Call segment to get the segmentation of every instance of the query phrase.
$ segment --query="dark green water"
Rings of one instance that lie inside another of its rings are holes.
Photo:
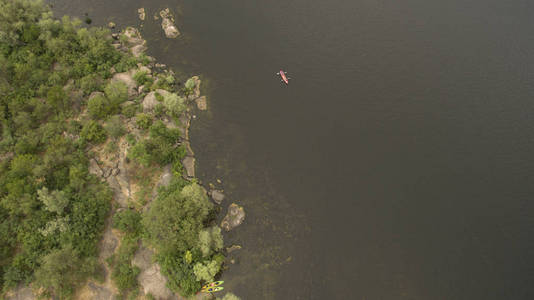
[[[192,141],[199,163],[196,170],[205,183],[221,178],[229,201],[241,203],[248,213],[245,224],[226,235],[226,242],[242,244],[244,248],[235,254],[238,263],[224,273],[225,287],[246,299],[454,299],[534,299],[534,18],[534,2],[485,0],[329,1],[256,1],[234,0],[155,1],[51,0],[57,12],[80,16],[86,11],[97,26],[114,20],[119,26],[138,25],[136,9],[144,6],[148,14],[142,32],[148,42],[149,54],[188,75],[202,74],[209,99],[210,112],[199,114],[192,127]],[[181,14],[177,18],[183,38],[168,41],[151,16],[166,6]],[[281,67],[288,70],[294,80],[285,88],[274,75]]]

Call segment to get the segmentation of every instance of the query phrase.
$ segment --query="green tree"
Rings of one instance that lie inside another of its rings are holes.
[[[60,299],[69,298],[73,295],[74,290],[77,285],[83,281],[86,277],[94,272],[96,267],[96,260],[92,259],[81,259],[71,247],[67,247],[62,249],[56,250],[43,257],[42,263],[39,269],[35,273],[35,282],[38,287],[42,287],[53,296],[59,297]]]
[[[186,108],[185,99],[184,99],[173,93],[171,93],[164,96],[163,103],[169,115],[176,117],[178,117],[185,109]]]
[[[193,269],[196,277],[198,281],[204,281],[209,282],[213,281],[214,278],[216,274],[220,271],[221,263],[216,260],[212,260],[204,263],[200,262],[194,265]]]
[[[206,195],[201,192],[202,187],[194,183],[185,187],[181,190],[176,186],[171,186],[167,189],[163,189],[159,194],[143,217],[143,224],[146,232],[147,241],[162,252],[168,252],[179,251],[183,252],[196,246],[199,233],[213,205],[208,199]]]
[[[241,299],[232,293],[230,292],[231,293],[226,293],[223,298],[215,298],[218,300],[241,300]]]
[[[215,226],[210,228],[204,229],[199,233],[198,243],[198,247],[202,253],[203,257],[207,257],[216,252],[221,250],[223,246],[223,241],[221,233],[221,229],[217,226]]]

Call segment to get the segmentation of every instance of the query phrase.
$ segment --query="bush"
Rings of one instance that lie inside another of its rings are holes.
[[[118,229],[126,233],[131,234],[135,236],[139,235],[141,232],[141,217],[140,213],[132,209],[126,209],[122,211],[117,213],[113,217],[113,227]]]
[[[152,77],[149,75],[147,71],[139,71],[134,74],[133,78],[137,83],[139,86],[144,85],[146,84],[144,83],[152,83],[153,81]]]
[[[130,104],[129,104],[122,107],[122,113],[125,117],[130,118],[134,117],[138,110],[139,106],[136,104],[132,104],[134,103]]]
[[[80,87],[86,96],[87,95],[88,95],[95,91],[101,91],[102,89],[102,78],[97,74],[90,74],[80,79],[79,83]]]
[[[131,261],[138,247],[138,239],[130,235],[126,235],[121,241],[121,245],[119,249],[116,257],[113,262],[112,277],[119,290],[123,293],[128,290],[136,288],[138,284],[137,279],[138,274],[140,273],[140,269],[136,266],[132,266]]]
[[[116,139],[124,135],[126,131],[123,126],[121,120],[119,116],[112,116],[107,123],[105,128],[108,133],[112,138]]]
[[[136,115],[136,123],[139,128],[144,129],[148,129],[152,123],[152,118],[148,115],[144,113],[140,113]]]
[[[108,83],[104,89],[104,91],[106,95],[109,100],[111,105],[114,109],[118,108],[119,105],[128,99],[128,89],[125,83],[124,83],[120,81],[113,81],[109,83]]]
[[[88,112],[90,116],[94,119],[103,119],[107,117],[111,112],[111,109],[110,104],[107,98],[102,95],[96,95],[88,100]]]
[[[102,126],[95,121],[90,120],[86,123],[83,128],[81,132],[81,137],[86,140],[93,143],[98,144],[103,143],[107,138],[106,132],[105,131]]]

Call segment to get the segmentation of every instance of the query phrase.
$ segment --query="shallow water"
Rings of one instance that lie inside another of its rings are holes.
[[[225,236],[227,243],[240,243],[244,248],[232,255],[238,262],[223,274],[226,288],[247,299],[534,299],[534,184],[534,127],[532,122],[534,110],[534,22],[532,1],[460,0],[355,1],[339,0],[252,1],[238,0],[153,1],[51,0],[57,12],[80,16],[87,12],[97,26],[114,20],[119,26],[139,25],[136,9],[145,6],[148,15],[141,32],[148,41],[149,54],[187,75],[202,74],[210,110],[193,121],[192,143],[198,159],[197,170],[204,184],[220,178],[229,204],[232,200],[244,206],[248,214],[244,224]],[[165,6],[178,13],[177,23],[184,36],[177,40],[167,40],[151,16]],[[285,87],[274,74],[282,67],[294,79]]]

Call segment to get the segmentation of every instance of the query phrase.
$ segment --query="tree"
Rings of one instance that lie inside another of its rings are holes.
[[[207,257],[211,255],[214,251],[218,251],[222,249],[223,245],[223,241],[221,233],[221,229],[217,226],[215,226],[210,228],[202,230],[199,234],[198,243],[198,247],[202,253],[203,257]]]
[[[199,233],[213,205],[208,199],[207,196],[200,191],[202,188],[196,184],[192,184],[185,187],[181,190],[176,186],[171,185],[166,189],[161,190],[157,197],[153,202],[150,208],[143,217],[143,224],[146,230],[146,237],[149,243],[162,252],[168,252],[179,251],[183,252],[196,246]]]
[[[209,282],[213,281],[214,278],[216,274],[220,271],[221,263],[216,260],[211,260],[204,263],[199,262],[193,266],[194,273],[198,281],[204,281]]]
[[[223,298],[221,299],[222,298],[217,298],[217,300],[241,300],[241,299],[232,293],[231,292],[226,294],[225,294]]]
[[[75,287],[89,275],[93,273],[96,267],[96,260],[92,259],[81,259],[71,247],[66,248],[55,250],[43,257],[41,266],[35,273],[35,281],[36,285],[43,288],[51,294],[60,298],[70,298],[73,294]]]
[[[185,100],[174,93],[171,93],[164,96],[163,103],[168,113],[172,116],[177,117],[186,109]]]

